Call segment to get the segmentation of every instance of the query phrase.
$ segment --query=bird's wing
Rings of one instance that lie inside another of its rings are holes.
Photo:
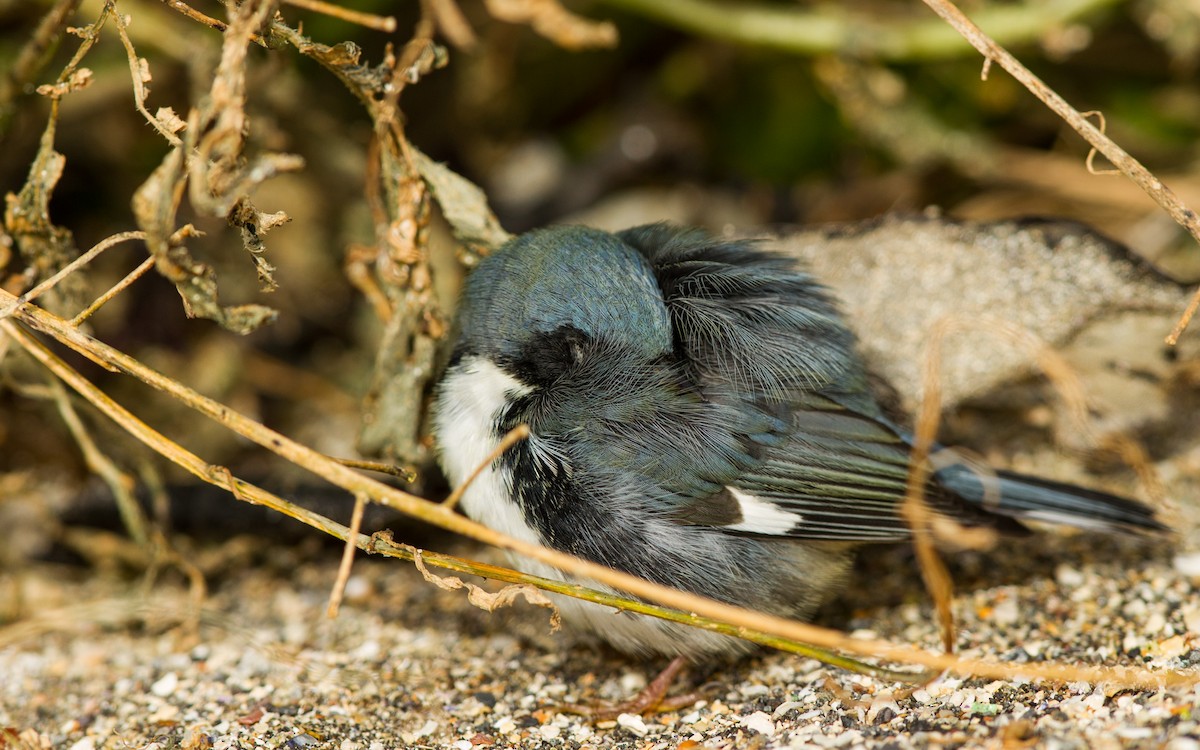
[[[886,423],[850,410],[833,401],[815,398],[792,413],[791,431],[784,440],[766,450],[759,465],[740,475],[731,485],[729,490],[741,499],[743,506],[756,508],[764,519],[772,519],[765,529],[748,522],[733,532],[819,540],[880,541],[904,538],[910,532],[898,509],[905,497],[908,478],[910,445]]]
[[[619,236],[649,259],[671,321],[676,352],[687,364],[695,381],[711,396],[786,403],[793,391],[815,392],[831,385],[844,385],[848,380],[862,377],[863,368],[855,349],[855,341],[827,290],[790,259],[762,251],[751,242],[720,240],[702,232],[659,224],[627,230]]]
[[[677,522],[719,526],[732,533],[769,537],[856,541],[898,539],[909,533],[898,511],[906,495],[912,440],[885,417],[872,393],[852,335],[825,289],[788,258],[761,251],[750,242],[725,240],[660,224],[628,230],[620,236],[649,260],[670,319],[675,352],[688,381],[711,407],[720,412],[710,433],[737,444],[751,460],[730,462],[737,475],[709,472],[707,482],[723,482],[714,492],[704,492],[702,486],[680,487],[671,507]],[[960,522],[1020,531],[1020,520],[1051,520],[1087,528],[1153,530],[1164,528],[1151,509],[1133,500],[1012,473],[980,471],[944,450],[945,457],[924,487],[926,499],[934,509]],[[686,454],[677,469],[687,470]]]
[[[909,532],[897,509],[905,496],[910,447],[898,430],[885,419],[871,393],[853,340],[828,292],[792,260],[759,250],[753,243],[723,240],[661,224],[624,231],[621,238],[646,255],[657,278],[673,327],[676,351],[693,381],[710,405],[733,415],[729,427],[752,460],[738,464],[735,473],[709,477],[722,485],[710,493],[697,486],[674,502],[674,516],[680,523],[711,524],[737,534],[831,540],[881,540],[902,538]],[[768,414],[776,418],[770,429],[761,428]]]

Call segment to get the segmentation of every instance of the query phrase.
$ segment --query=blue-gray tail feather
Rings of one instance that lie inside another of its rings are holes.
[[[941,468],[933,476],[934,481],[969,502],[996,514],[1022,520],[1042,521],[1069,525],[1085,529],[1105,531],[1165,531],[1169,528],[1158,520],[1151,508],[1137,501],[1086,488],[1005,471],[978,472],[962,463]]]

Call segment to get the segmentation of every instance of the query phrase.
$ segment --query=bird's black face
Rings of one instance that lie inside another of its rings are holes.
[[[499,366],[522,382],[536,388],[545,388],[567,375],[583,361],[586,349],[593,343],[592,337],[573,325],[564,324],[548,332],[532,334],[513,356],[501,356],[497,362]]]
[[[511,381],[511,385],[503,390],[504,396],[493,430],[500,437],[526,419],[539,400],[551,393],[555,384],[570,378],[584,360],[595,340],[574,325],[564,324],[548,332],[533,332],[520,342],[506,342],[507,346],[495,347],[485,353],[461,346],[454,353],[448,369],[462,369],[465,363],[485,363],[498,374]]]
[[[480,363],[486,363],[483,368],[494,372],[510,383],[501,391],[502,401],[496,404],[495,418],[491,427],[492,437],[499,438],[518,425],[528,421],[542,399],[549,397],[555,384],[569,379],[584,359],[593,342],[592,337],[572,325],[566,324],[548,332],[530,334],[518,346],[498,348],[489,353],[481,353],[460,347],[453,356],[449,366],[450,370],[471,368],[480,369]]]

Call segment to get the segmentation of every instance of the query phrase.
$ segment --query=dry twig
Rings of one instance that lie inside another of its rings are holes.
[[[15,58],[6,73],[0,76],[0,136],[4,135],[13,107],[13,101],[25,87],[32,83],[38,73],[50,59],[51,53],[60,40],[70,18],[78,8],[82,0],[58,0],[49,10]]]
[[[354,542],[359,536],[365,508],[368,498],[360,493],[355,495],[355,501],[350,525],[347,530],[345,546],[335,581],[326,610],[327,618],[336,618],[344,595],[345,587],[350,576],[356,546]]]
[[[320,0],[281,0],[285,4],[319,13],[368,28],[379,31],[390,33],[396,31],[396,19],[392,16],[381,16],[354,10]]]
[[[1060,117],[1095,149],[1099,151],[1122,173],[1141,188],[1200,243],[1200,216],[1181,202],[1173,191],[1151,173],[1138,161],[1087,120],[1087,116],[1077,110],[1024,66],[1010,53],[985,34],[949,0],[925,0],[926,4],[964,37],[983,55],[988,63],[996,62]],[[1167,345],[1174,346],[1200,305],[1200,287],[1176,326],[1166,338]]]

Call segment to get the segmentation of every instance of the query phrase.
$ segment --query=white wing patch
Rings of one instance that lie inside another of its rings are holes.
[[[731,530],[757,534],[786,535],[795,529],[804,520],[800,514],[783,510],[776,504],[750,495],[733,487],[725,487],[739,503],[742,520],[738,523],[725,527]]]

